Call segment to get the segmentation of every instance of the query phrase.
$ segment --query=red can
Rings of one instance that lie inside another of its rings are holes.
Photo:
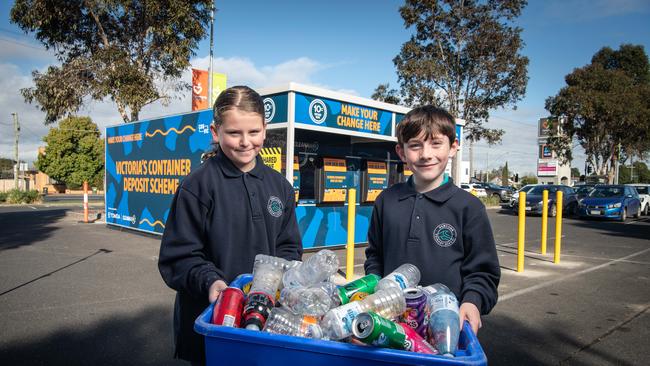
[[[241,326],[241,320],[245,297],[243,292],[241,289],[233,287],[228,287],[221,292],[214,306],[212,320],[213,324],[231,327],[240,328]]]

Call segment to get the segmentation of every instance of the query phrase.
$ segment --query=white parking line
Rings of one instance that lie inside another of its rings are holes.
[[[521,289],[505,295],[499,297],[499,301],[503,301],[541,289],[577,276],[597,270],[610,265],[617,262],[621,262],[633,257],[643,254],[650,251],[650,247],[646,249],[627,256],[616,259],[610,261],[594,267],[588,268],[584,270],[571,274],[562,277],[551,281],[532,286],[527,288]]]

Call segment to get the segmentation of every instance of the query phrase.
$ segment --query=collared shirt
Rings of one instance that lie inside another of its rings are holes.
[[[424,193],[416,192],[412,178],[408,182],[394,185],[380,194],[375,203],[369,230],[365,267],[366,272],[385,276],[404,263],[410,263],[418,267],[421,273],[420,283],[424,286],[436,283],[443,283],[453,291],[461,302],[472,302],[484,314],[490,311],[496,302],[500,270],[492,230],[483,204],[474,196],[455,186],[451,180],[435,189]]]

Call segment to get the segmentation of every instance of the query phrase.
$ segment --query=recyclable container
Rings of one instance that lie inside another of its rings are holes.
[[[329,366],[343,365],[356,366],[403,365],[487,365],[487,359],[476,336],[472,332],[468,322],[466,322],[460,335],[459,348],[454,358],[367,346],[362,346],[339,342],[310,339],[215,325],[210,323],[212,316],[212,306],[209,306],[195,321],[194,330],[205,337],[206,359],[207,366],[227,365],[242,365],[284,366],[288,365]]]

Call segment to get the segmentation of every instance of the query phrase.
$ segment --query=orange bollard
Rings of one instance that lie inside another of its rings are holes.
[[[84,211],[84,223],[88,223],[89,221],[88,216],[88,189],[89,189],[87,181],[84,181],[83,185],[84,197],[83,205]]]

